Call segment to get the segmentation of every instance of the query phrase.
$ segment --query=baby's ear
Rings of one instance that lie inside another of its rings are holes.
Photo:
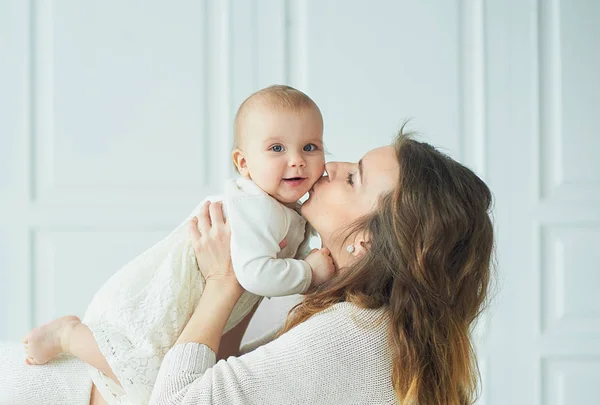
[[[241,176],[245,177],[246,178],[250,178],[249,171],[248,172],[247,162],[242,151],[237,148],[232,151],[232,159],[234,164]]]

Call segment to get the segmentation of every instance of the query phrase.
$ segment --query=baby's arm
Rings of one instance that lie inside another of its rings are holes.
[[[326,281],[333,276],[335,269],[329,249],[325,248],[313,249],[305,259],[312,269],[312,280],[311,287],[319,285]]]
[[[256,294],[271,297],[303,293],[310,287],[312,280],[312,269],[307,261],[288,258],[276,258],[280,250],[279,244],[286,236],[290,227],[290,219],[285,207],[270,197],[264,195],[248,195],[227,199],[225,203],[231,230],[231,254],[233,266],[239,282],[246,290]]]

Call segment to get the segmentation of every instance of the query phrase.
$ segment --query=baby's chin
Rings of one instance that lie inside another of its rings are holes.
[[[301,198],[307,194],[309,192],[310,188],[305,189],[307,190],[299,190],[296,192],[292,194],[288,193],[281,193],[284,195],[279,195],[278,201],[284,204],[294,204],[301,200]]]

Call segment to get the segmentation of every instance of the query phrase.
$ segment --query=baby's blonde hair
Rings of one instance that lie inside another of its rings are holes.
[[[301,91],[286,85],[272,85],[256,92],[249,96],[240,106],[236,114],[234,121],[234,142],[233,149],[240,148],[242,131],[244,119],[252,108],[258,104],[272,108],[284,109],[295,111],[306,109],[312,109],[317,112],[322,121],[322,117],[321,112],[316,103],[307,95]]]

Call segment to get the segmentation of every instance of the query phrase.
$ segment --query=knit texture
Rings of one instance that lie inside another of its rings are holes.
[[[152,405],[259,404],[319,404],[336,405],[398,404],[391,382],[392,363],[391,358],[392,354],[388,340],[388,318],[384,309],[372,310],[364,309],[348,303],[339,303],[316,315],[274,340],[244,355],[223,360],[215,364],[215,354],[205,345],[190,343],[177,345],[168,352],[161,367],[150,403]]]
[[[56,359],[44,365],[26,365],[25,360],[25,354],[22,344],[14,343],[0,343],[0,405],[89,405],[91,389],[91,380],[87,373],[87,366],[77,358],[63,355]]]

